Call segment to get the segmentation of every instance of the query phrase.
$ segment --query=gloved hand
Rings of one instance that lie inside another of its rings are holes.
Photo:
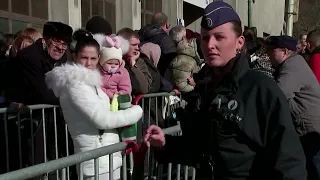
[[[135,166],[139,165],[143,165],[145,158],[145,156],[148,150],[148,146],[144,143],[142,143],[139,148],[139,151],[135,153],[133,153],[134,163]]]
[[[127,149],[125,150],[125,154],[127,155],[131,153],[131,152],[133,153],[137,153],[139,151],[139,147],[136,143],[135,141],[131,140],[126,140],[128,141],[124,141],[127,145]]]
[[[126,151],[125,152],[127,155],[131,153],[131,152],[133,153],[134,165],[142,165],[144,163],[145,157],[146,154],[148,150],[148,146],[144,143],[141,144],[140,147],[133,141],[129,140],[124,142],[128,144]]]

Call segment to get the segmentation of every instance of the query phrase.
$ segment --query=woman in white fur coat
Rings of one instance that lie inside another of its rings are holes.
[[[87,151],[117,143],[119,142],[119,137],[116,128],[127,126],[136,123],[142,116],[142,110],[140,106],[133,106],[128,109],[116,112],[110,112],[110,102],[109,98],[101,89],[101,75],[97,68],[99,57],[100,46],[98,42],[93,39],[91,35],[87,35],[77,42],[74,51],[74,61],[57,67],[46,74],[46,80],[48,87],[52,89],[57,97],[59,97],[61,106],[66,123],[67,122],[69,130],[73,140],[75,153]],[[109,156],[104,156],[99,158],[99,167],[100,179],[109,180]],[[93,179],[95,174],[94,167],[94,160],[83,162],[82,168],[84,175],[84,179]],[[113,179],[117,180],[120,179],[120,168],[122,165],[122,157],[120,152],[114,154],[113,163],[114,172],[113,173]]]

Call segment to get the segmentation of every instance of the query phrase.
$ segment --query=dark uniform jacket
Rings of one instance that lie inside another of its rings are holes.
[[[181,120],[182,136],[166,136],[166,144],[164,149],[158,151],[157,158],[162,163],[169,161],[179,163],[195,166],[197,169],[196,175],[198,179],[231,180],[262,180],[266,179],[279,180],[306,180],[305,161],[303,150],[293,124],[286,98],[273,80],[263,74],[249,69],[248,60],[245,55],[239,55],[232,60],[234,63],[231,74],[230,72],[220,84],[216,83],[211,67],[205,66],[199,73],[203,78],[197,85],[189,100],[185,115]]]

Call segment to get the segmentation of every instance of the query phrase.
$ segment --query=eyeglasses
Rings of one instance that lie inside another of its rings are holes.
[[[66,50],[67,49],[67,45],[64,41],[58,40],[54,40],[53,38],[50,42],[50,44],[51,44],[57,48],[62,50]]]

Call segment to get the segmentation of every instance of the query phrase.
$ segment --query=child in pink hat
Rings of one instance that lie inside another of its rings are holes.
[[[122,58],[124,45],[124,39],[118,36],[105,36],[105,41],[101,47],[99,63],[101,66],[100,70],[103,78],[103,82],[102,89],[109,97],[111,100],[115,94],[129,94],[130,96],[132,90],[130,78],[128,71],[124,68],[125,63]]]

